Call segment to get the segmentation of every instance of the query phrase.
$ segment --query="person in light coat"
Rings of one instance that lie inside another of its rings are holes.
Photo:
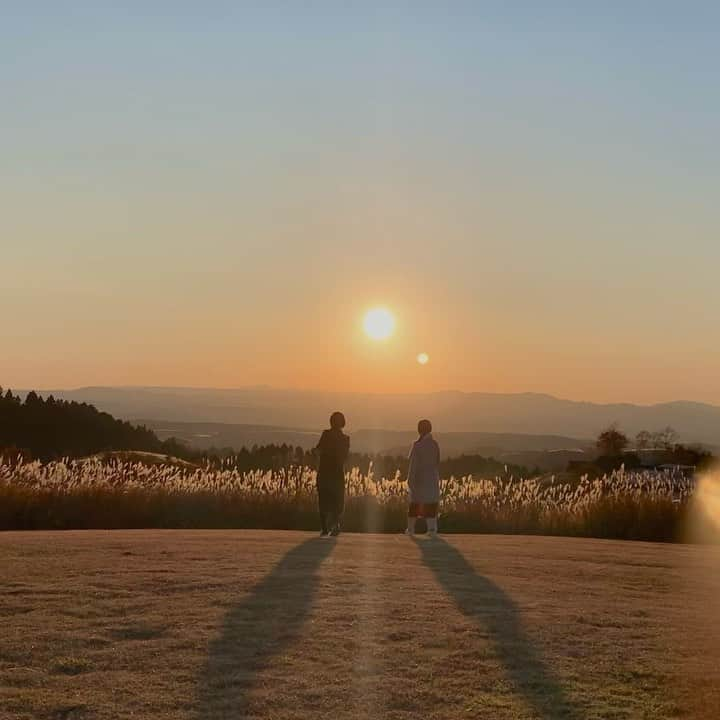
[[[408,475],[409,497],[408,523],[406,534],[414,535],[417,517],[424,517],[426,521],[428,534],[432,536],[436,535],[438,530],[437,521],[437,515],[440,491],[439,484],[439,470],[440,452],[438,444],[432,436],[432,426],[429,420],[421,420],[418,424],[419,439],[413,444],[410,454]]]

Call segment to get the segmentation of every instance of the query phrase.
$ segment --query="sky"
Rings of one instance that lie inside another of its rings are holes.
[[[90,385],[271,386],[371,392],[466,391],[543,392],[574,399],[649,403],[679,399],[720,403],[719,269],[720,107],[720,8],[705,2],[244,3],[228,2],[26,2],[0,2],[0,263],[0,385],[21,388],[66,388]],[[363,313],[378,305],[394,313],[397,332],[384,342],[371,341],[362,331]],[[420,351],[430,356],[424,367],[414,360]]]

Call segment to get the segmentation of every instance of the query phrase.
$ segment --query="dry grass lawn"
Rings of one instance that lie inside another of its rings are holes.
[[[256,531],[116,531],[0,534],[0,719],[111,720],[142,718],[173,720],[324,718],[350,719],[471,718],[503,719],[562,718],[590,720],[720,717],[720,554],[719,548],[557,538],[457,535],[435,541],[384,535],[345,535],[333,542],[301,533]]]

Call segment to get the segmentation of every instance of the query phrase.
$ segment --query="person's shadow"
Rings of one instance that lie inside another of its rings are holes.
[[[504,591],[487,578],[480,575],[457,549],[439,538],[431,540],[414,540],[421,551],[424,562],[463,614],[488,631],[498,657],[504,665],[510,679],[527,704],[541,718],[553,719],[560,718],[578,720],[583,716],[572,703],[557,680],[544,664],[537,650],[522,629],[519,610],[516,605]]]
[[[291,549],[262,581],[235,607],[225,617],[220,635],[210,643],[207,660],[199,678],[197,716],[199,720],[246,718],[250,691],[259,672],[296,640],[310,611],[319,580],[317,572],[322,562],[332,552],[335,542],[314,537]]]

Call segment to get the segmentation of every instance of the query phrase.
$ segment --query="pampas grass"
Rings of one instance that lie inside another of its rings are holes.
[[[240,472],[226,463],[218,468],[193,468],[174,465],[149,465],[132,461],[91,459],[86,461],[27,462],[0,459],[0,529],[141,528],[225,528],[316,529],[315,470],[297,465],[277,471]],[[448,477],[441,482],[441,531],[544,534],[669,541],[680,538],[687,508],[695,486],[693,480],[658,471],[630,472],[621,469],[594,481],[586,477],[574,482],[556,482],[554,478],[504,478]],[[401,531],[405,524],[407,487],[398,473],[391,477],[376,477],[372,465],[366,475],[355,468],[347,473],[347,495],[344,528],[351,531]]]

